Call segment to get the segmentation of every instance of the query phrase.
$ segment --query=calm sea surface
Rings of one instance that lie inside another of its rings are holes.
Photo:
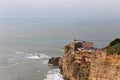
[[[86,21],[88,22],[77,20],[72,20],[66,19],[62,20],[56,19],[0,19],[0,80],[62,80],[62,76],[59,73],[59,69],[50,65],[47,64],[48,60],[51,56],[63,56],[62,49],[64,45],[69,43],[75,38],[82,40],[94,42],[95,47],[101,48],[102,47],[106,46],[111,41],[116,38],[120,38],[120,24],[117,23],[119,22],[97,22],[91,21],[93,22]]]

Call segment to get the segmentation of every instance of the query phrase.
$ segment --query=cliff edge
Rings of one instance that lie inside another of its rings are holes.
[[[116,42],[114,39],[113,44],[115,41],[115,44],[111,47],[115,46],[116,51],[110,53],[109,52],[108,50],[111,45],[108,46],[102,49],[100,49],[94,48],[93,44],[92,42],[88,42],[79,40],[75,40],[71,43],[66,45],[65,46],[63,49],[64,54],[62,58],[59,59],[59,64],[60,72],[63,76],[64,80],[120,80],[120,60],[119,51],[120,47],[118,46],[120,43],[118,39],[117,40]],[[112,43],[111,41],[110,45]],[[113,53],[115,52],[115,54]],[[118,51],[118,55],[117,53]]]

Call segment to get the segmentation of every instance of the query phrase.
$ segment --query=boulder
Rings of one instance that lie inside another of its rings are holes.
[[[48,63],[53,65],[54,66],[59,66],[59,59],[62,57],[53,57],[49,59]]]

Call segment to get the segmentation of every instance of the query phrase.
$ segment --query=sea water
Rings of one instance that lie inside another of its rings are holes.
[[[99,48],[104,47],[109,44],[109,42],[116,38],[119,38],[120,36],[119,28],[120,24],[115,22],[105,22],[107,23],[101,22],[91,22],[87,21],[87,22],[80,20],[77,19],[73,20],[65,19],[61,20],[57,19],[45,19],[42,18],[38,19],[0,19],[0,80],[63,80],[58,68],[54,66],[48,64],[48,61],[50,57],[54,56],[54,57],[63,55],[62,48],[67,44],[71,42],[74,38],[82,40],[94,42],[94,46]]]

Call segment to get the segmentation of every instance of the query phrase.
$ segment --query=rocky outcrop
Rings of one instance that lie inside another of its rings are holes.
[[[109,53],[104,49],[100,49],[94,48],[93,43],[84,41],[74,40],[73,42],[67,45],[63,48],[64,55],[63,57],[59,59],[59,65],[60,71],[64,78],[64,80],[120,80],[120,56],[118,55],[106,55]]]
[[[59,66],[59,61],[60,57],[53,57],[49,59],[48,63],[53,65],[54,66]]]

